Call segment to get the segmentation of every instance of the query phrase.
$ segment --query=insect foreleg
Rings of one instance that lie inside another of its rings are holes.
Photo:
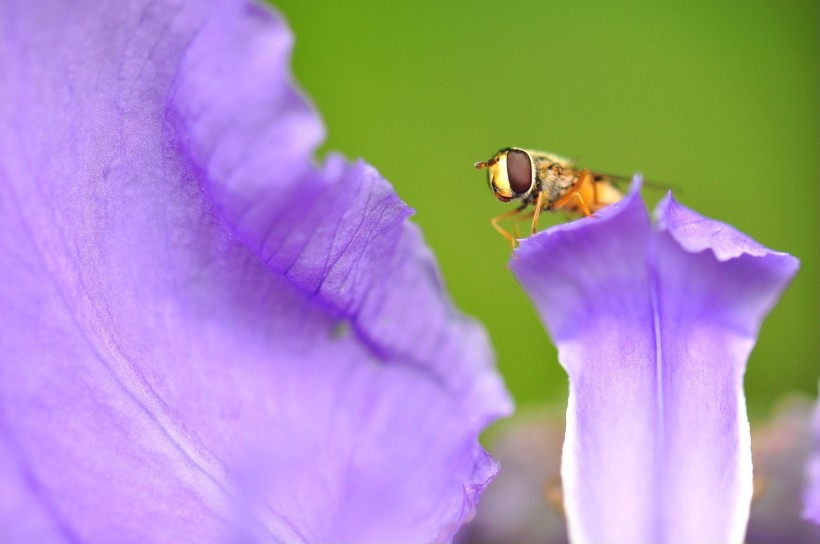
[[[533,218],[535,211],[531,211],[517,216],[513,220],[513,228],[516,238],[521,238],[520,232],[518,226],[520,222]]]
[[[527,206],[522,206],[513,210],[510,210],[495,217],[490,220],[492,226],[503,236],[510,241],[512,249],[515,249],[518,240],[513,235],[498,224],[501,220],[518,215]]]
[[[533,217],[531,229],[531,233],[535,234],[540,213],[543,205],[544,195],[544,191],[539,191],[536,202]]]

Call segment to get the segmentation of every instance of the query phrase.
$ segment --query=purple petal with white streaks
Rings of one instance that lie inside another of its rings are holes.
[[[0,210],[0,378],[0,534],[3,540],[155,542],[276,541],[299,542],[447,542],[471,513],[497,467],[476,442],[485,424],[510,410],[510,400],[494,368],[485,332],[454,309],[443,289],[436,264],[408,217],[411,212],[373,168],[334,157],[318,168],[311,156],[323,133],[321,122],[289,80],[290,33],[280,18],[262,6],[242,0],[164,2],[4,2],[0,8]]]
[[[562,468],[562,477],[570,537],[573,542],[743,542],[752,488],[749,430],[742,387],[743,372],[761,322],[797,270],[797,259],[766,249],[730,227],[702,217],[667,198],[658,208],[657,228],[653,228],[637,191],[594,217],[557,227],[524,241],[511,267],[535,304],[559,350],[559,357],[571,380]]]
[[[499,432],[494,432],[490,450],[500,463],[503,469],[482,496],[475,519],[457,534],[458,544],[505,544],[511,542],[526,544],[566,544],[566,528],[560,498],[560,460],[564,431],[563,419],[552,409],[543,409],[533,414],[520,413],[502,423]],[[803,493],[806,486],[805,467],[813,446],[812,417],[814,402],[802,397],[787,397],[781,401],[770,419],[752,424],[752,453],[754,472],[754,491],[745,539],[745,544],[820,543],[820,528],[813,522],[801,519]]]

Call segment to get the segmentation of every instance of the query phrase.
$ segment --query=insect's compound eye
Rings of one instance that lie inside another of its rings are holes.
[[[506,160],[508,178],[511,190],[518,195],[526,193],[531,188],[532,182],[532,166],[529,156],[525,152],[518,150],[512,150],[508,152]]]

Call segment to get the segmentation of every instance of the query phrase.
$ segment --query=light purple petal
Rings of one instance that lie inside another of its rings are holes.
[[[531,414],[520,414],[502,423],[490,442],[490,450],[500,463],[502,470],[482,496],[475,519],[458,533],[456,541],[465,544],[504,544],[509,543],[556,544],[566,542],[565,525],[562,511],[558,509],[560,456],[564,432],[563,420],[550,409]],[[811,428],[814,402],[802,397],[790,397],[781,402],[769,420],[752,425],[752,454],[754,470],[754,490],[748,526],[744,542],[748,544],[820,543],[820,526],[801,518],[801,504],[806,483],[805,466],[811,452],[814,436]]]
[[[659,207],[658,230],[654,230],[637,192],[595,217],[560,226],[523,242],[511,267],[532,298],[559,349],[559,357],[571,380],[562,473],[570,534],[573,542],[741,542],[745,528],[751,495],[751,464],[748,423],[742,389],[743,370],[761,321],[798,268],[796,258],[769,251],[725,225],[701,217],[667,198]]]
[[[290,35],[280,19],[263,7],[243,1],[168,2],[111,3],[7,2],[0,5],[0,66],[0,274],[0,476],[14,484],[0,495],[0,535],[37,535],[39,541],[197,542],[232,541],[447,541],[472,513],[479,494],[497,469],[476,440],[485,424],[510,409],[510,401],[494,369],[485,333],[453,308],[442,288],[438,270],[417,229],[405,220],[410,212],[373,168],[333,157],[319,169],[310,156],[322,133],[321,123],[288,80]]]

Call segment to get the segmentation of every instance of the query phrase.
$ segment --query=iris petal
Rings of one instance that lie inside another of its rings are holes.
[[[510,410],[510,400],[494,368],[485,331],[454,309],[441,285],[436,265],[417,228],[405,221],[410,212],[374,168],[333,157],[317,168],[311,156],[324,131],[315,113],[290,82],[287,71],[291,38],[281,18],[261,6],[244,1],[176,2],[170,1],[117,3],[5,2],[0,8],[5,34],[0,44],[0,117],[0,430],[0,474],[14,485],[0,503],[21,514],[4,512],[2,534],[63,541],[206,542],[221,541],[447,541],[467,518],[497,467],[476,442],[486,423]]]
[[[728,226],[702,217],[667,198],[658,208],[658,226],[654,230],[638,193],[634,192],[596,217],[560,226],[523,242],[511,266],[536,306],[559,349],[559,357],[571,380],[562,473],[569,528],[572,542],[742,542],[751,495],[751,452],[741,376],[761,322],[798,268],[796,258],[768,250]]]

